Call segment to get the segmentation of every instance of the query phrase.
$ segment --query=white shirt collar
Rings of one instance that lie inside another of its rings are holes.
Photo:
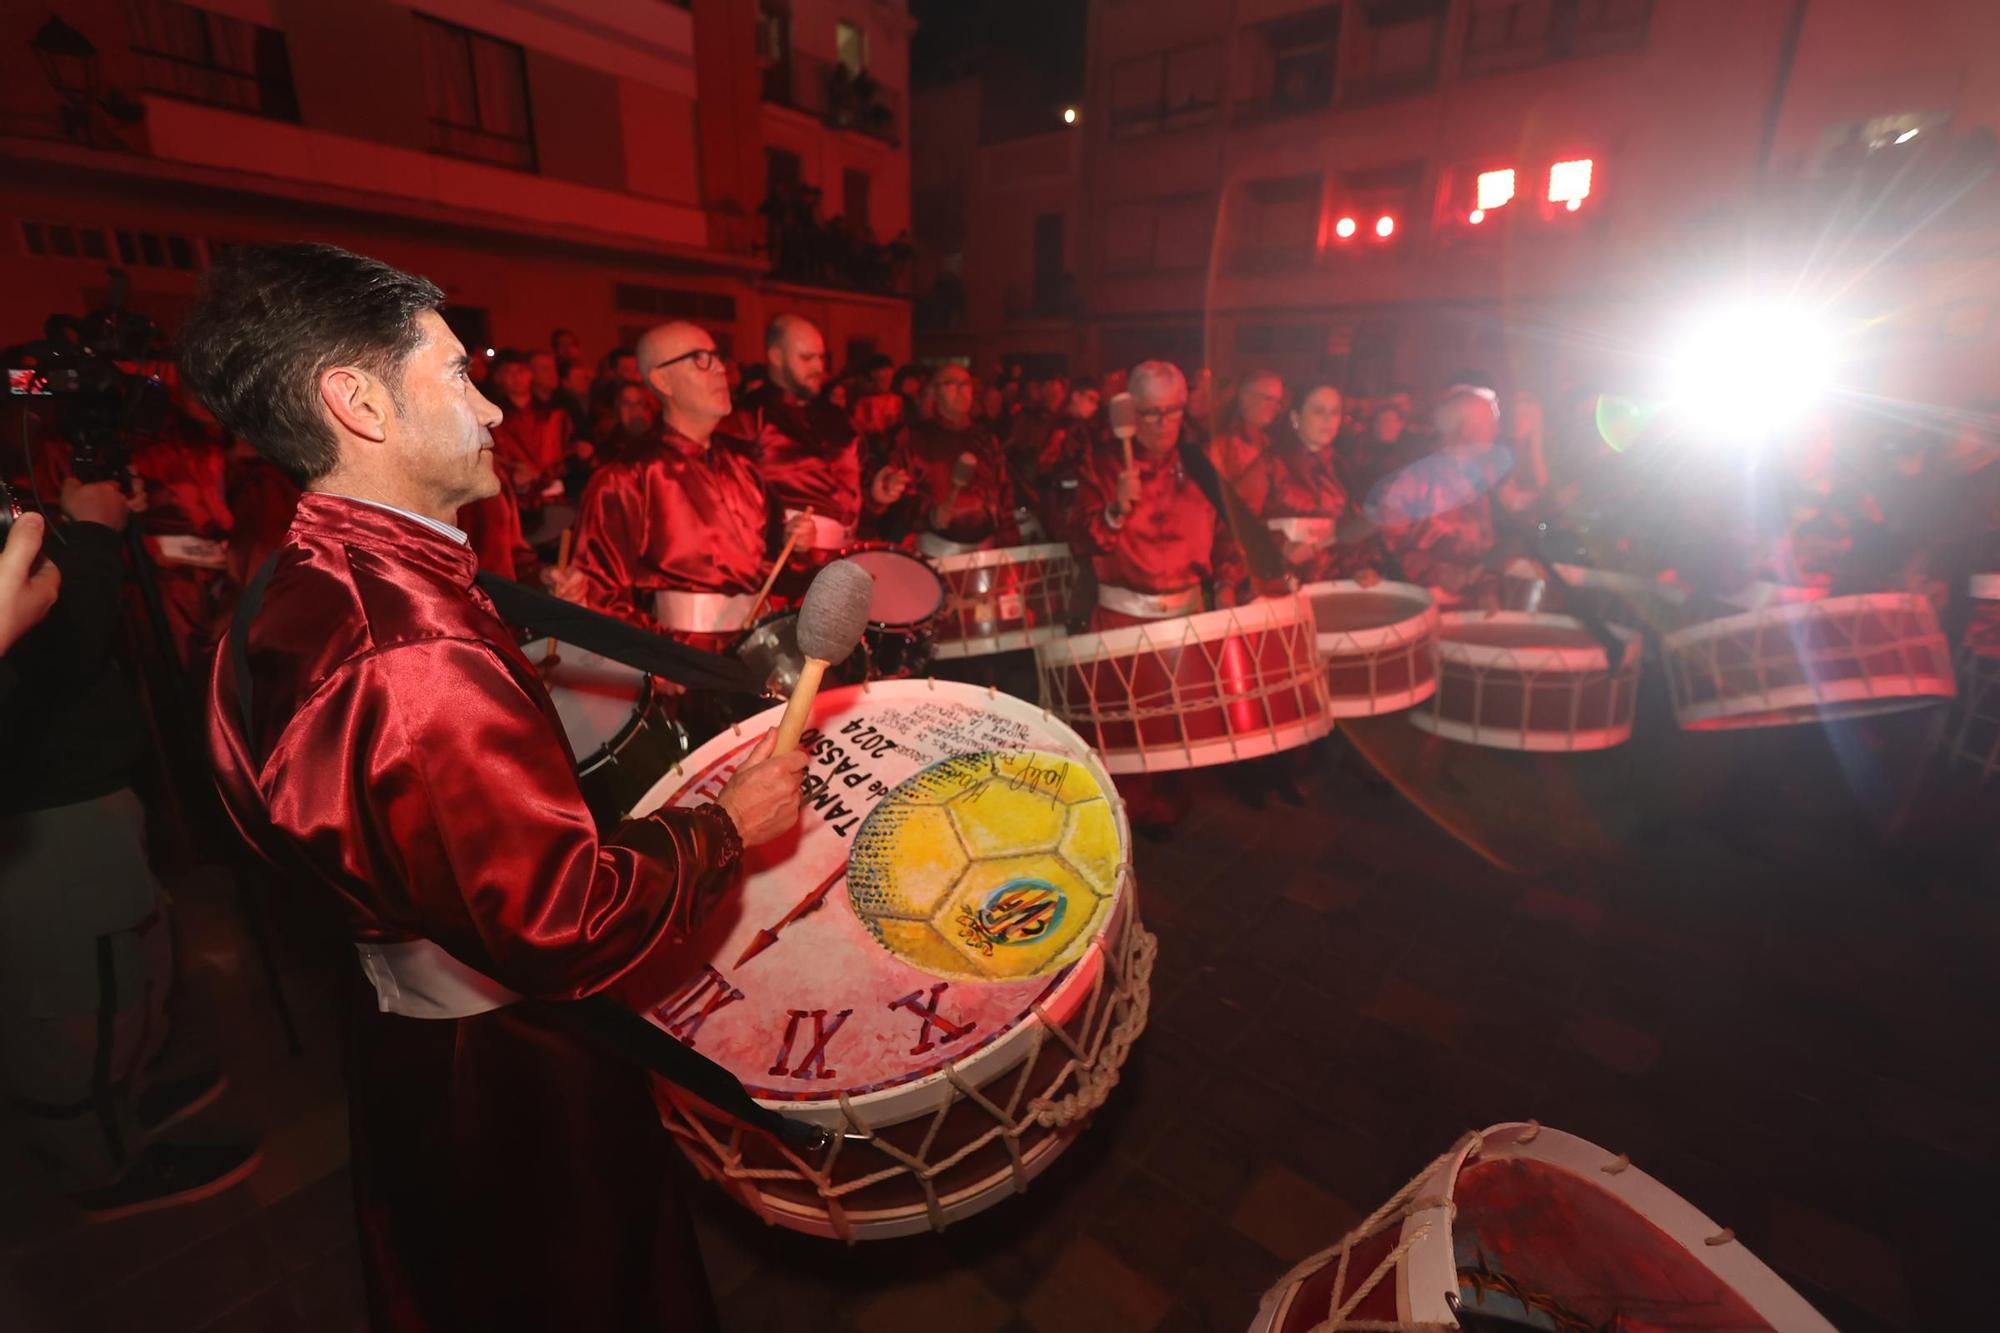
[[[461,545],[469,545],[467,534],[458,528],[427,516],[379,501],[352,496],[338,496],[351,502],[363,504],[404,517],[442,534]]]

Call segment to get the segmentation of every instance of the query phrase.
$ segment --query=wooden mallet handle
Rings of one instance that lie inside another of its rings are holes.
[[[556,567],[559,571],[567,569],[571,552],[573,528],[565,528],[560,535],[559,548]],[[544,665],[552,665],[558,660],[557,641],[553,635],[546,640],[544,659]]]
[[[806,658],[800,672],[800,676],[788,699],[785,710],[778,727],[773,750],[773,754],[786,754],[796,749],[809,718],[811,709],[824,674],[831,663],[817,658]]]

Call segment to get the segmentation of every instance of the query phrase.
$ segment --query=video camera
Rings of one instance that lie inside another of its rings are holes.
[[[73,449],[72,470],[83,481],[113,479],[125,473],[131,439],[157,432],[165,422],[169,398],[164,382],[147,364],[166,358],[165,340],[156,321],[125,308],[126,283],[122,272],[113,269],[111,297],[105,306],[81,317],[58,313],[46,318],[41,339],[8,349],[4,357],[10,396],[54,399],[54,425]]]

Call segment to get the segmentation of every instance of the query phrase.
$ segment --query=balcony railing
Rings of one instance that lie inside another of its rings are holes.
[[[296,94],[288,69],[278,76],[261,75],[155,50],[134,47],[133,54],[139,59],[141,86],[148,91],[210,105],[295,122],[299,116]]]
[[[763,75],[763,99],[815,116],[832,127],[850,130],[893,144],[901,141],[902,104],[897,92],[878,83],[866,72],[851,75],[843,64],[793,52],[785,59],[765,64]]]

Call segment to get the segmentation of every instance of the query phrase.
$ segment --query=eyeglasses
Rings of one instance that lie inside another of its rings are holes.
[[[696,370],[702,372],[713,370],[722,360],[722,354],[715,348],[698,348],[653,365],[652,370],[664,369],[683,361],[692,361]]]
[[[1147,408],[1139,409],[1136,414],[1138,420],[1150,424],[1161,424],[1170,419],[1177,421],[1182,419],[1186,413],[1186,409],[1184,405],[1164,408]]]

